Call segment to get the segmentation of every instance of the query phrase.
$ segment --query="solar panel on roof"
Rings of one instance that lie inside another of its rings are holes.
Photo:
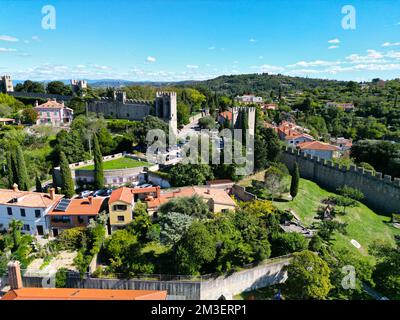
[[[70,199],[62,199],[57,205],[55,208],[55,210],[60,211],[65,211],[69,205],[71,201]]]

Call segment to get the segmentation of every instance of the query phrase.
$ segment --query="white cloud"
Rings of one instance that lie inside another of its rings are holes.
[[[17,42],[20,40],[16,38],[11,36],[5,35],[0,35],[0,40],[3,41],[13,42]]]
[[[368,49],[366,55],[354,54],[352,54],[346,57],[346,61],[347,60],[351,63],[361,63],[359,62],[366,63],[383,63],[385,62],[383,53],[372,49]]]
[[[313,61],[308,61],[310,62],[304,61],[300,61],[294,64],[286,66],[289,67],[305,67],[303,68],[322,66],[326,66],[337,65],[341,63],[340,61],[328,61],[320,60],[317,60]]]
[[[341,41],[337,38],[333,39],[332,39],[328,41],[328,43],[335,44],[339,44],[340,42]]]
[[[210,50],[215,50],[215,46],[211,46],[207,49]]]
[[[156,61],[156,58],[151,56],[149,56],[146,58],[147,62],[148,62],[152,63]]]
[[[328,49],[336,49],[340,47],[336,45],[331,45],[333,46],[329,46]]]
[[[187,68],[192,69],[197,69],[200,67],[197,65],[186,65]]]
[[[14,52],[18,50],[11,48],[0,48],[0,52]]]
[[[253,38],[251,38],[250,37],[249,42],[256,42],[257,40]]]
[[[39,37],[37,36],[33,36],[30,38],[34,41],[38,41],[39,39]]]
[[[400,46],[400,42],[390,43],[392,42],[386,42],[382,44],[382,47],[387,47],[396,46]]]
[[[261,59],[265,58],[261,55],[257,58]]]

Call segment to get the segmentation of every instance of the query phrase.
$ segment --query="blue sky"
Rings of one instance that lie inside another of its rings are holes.
[[[108,78],[134,80],[175,81],[194,79],[202,80],[224,74],[255,73],[263,72],[312,77],[363,81],[378,77],[385,79],[400,77],[400,0],[349,0],[345,1],[329,0],[257,0],[120,0],[48,0],[44,1],[28,0],[1,0],[0,13],[0,74],[10,74],[15,79],[45,80],[78,78],[89,79],[101,79]],[[49,4],[54,6],[56,13],[56,30],[46,30],[42,28],[42,7]],[[356,10],[356,30],[342,29],[342,6],[351,4]]]

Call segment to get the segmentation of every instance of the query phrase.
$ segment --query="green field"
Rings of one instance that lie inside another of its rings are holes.
[[[347,223],[347,235],[336,233],[333,245],[334,249],[346,248],[363,255],[368,255],[368,247],[376,241],[394,244],[394,234],[400,234],[400,230],[392,226],[390,216],[380,215],[376,213],[360,202],[359,207],[348,208],[346,215],[335,215],[338,221]],[[281,209],[291,209],[295,211],[305,225],[310,226],[313,222],[320,221],[314,219],[316,215],[318,206],[322,205],[320,201],[334,194],[319,187],[317,184],[305,179],[301,179],[299,187],[299,192],[294,201],[286,201],[282,202],[274,201],[274,205]],[[355,248],[350,242],[353,238],[361,244],[361,249]]]
[[[130,158],[124,157],[121,158],[107,161],[103,162],[103,166],[104,170],[110,170],[123,169],[139,167],[144,166],[150,166],[153,164],[143,161],[135,160]],[[94,170],[94,165],[90,165],[88,166],[82,167],[77,170]]]

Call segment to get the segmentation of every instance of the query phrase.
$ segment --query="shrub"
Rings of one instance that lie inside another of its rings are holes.
[[[61,268],[57,270],[56,277],[56,284],[55,282],[56,288],[66,288],[67,285],[68,271],[69,273],[68,269],[64,268]]]
[[[57,239],[57,243],[59,244],[60,248],[67,250],[75,250],[80,248],[85,241],[86,243],[86,238],[85,229],[80,227],[76,228],[74,228],[63,230],[60,234]]]

